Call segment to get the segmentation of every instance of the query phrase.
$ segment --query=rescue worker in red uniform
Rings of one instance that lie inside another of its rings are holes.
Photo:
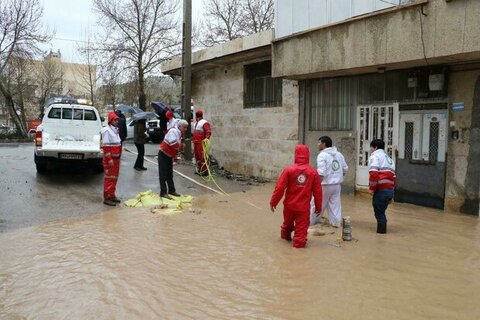
[[[317,215],[321,212],[322,206],[322,196],[321,179],[316,169],[309,165],[310,154],[307,145],[297,145],[295,148],[295,163],[285,168],[279,177],[270,201],[271,212],[274,212],[278,203],[285,193],[285,198],[283,204],[284,208],[283,212],[284,220],[281,226],[281,238],[288,241],[292,240],[291,234],[294,230],[293,243],[293,247],[298,248],[304,248],[307,241],[307,233],[310,222],[310,202],[313,194],[315,206],[315,212]]]
[[[180,147],[184,147],[181,141],[182,135],[188,128],[188,122],[183,119],[179,121],[177,126],[172,128],[168,131],[160,145],[158,155],[158,165],[160,189],[160,196],[166,198],[170,198],[170,196],[181,196],[176,191],[173,179],[173,160],[178,154]]]
[[[211,135],[211,128],[209,122],[203,118],[203,111],[199,109],[195,112],[196,117],[196,121],[193,126],[192,130],[193,134],[192,140],[194,144],[194,156],[196,161],[197,171],[198,174],[204,176],[208,175],[207,167],[205,161],[205,157],[202,145],[202,141],[205,139],[210,139]]]
[[[104,179],[104,204],[114,206],[122,201],[116,197],[115,192],[119,174],[120,160],[122,149],[121,140],[117,126],[119,117],[113,112],[108,113],[108,125],[101,130],[103,155]]]

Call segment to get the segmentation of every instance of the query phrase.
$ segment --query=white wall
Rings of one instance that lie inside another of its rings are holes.
[[[275,5],[275,38],[279,38],[303,31],[316,28],[356,16],[383,9],[411,1],[409,0],[276,0]]]

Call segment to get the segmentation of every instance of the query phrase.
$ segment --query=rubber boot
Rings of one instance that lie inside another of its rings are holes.
[[[387,232],[387,224],[385,223],[378,222],[377,225],[377,233],[382,234],[386,234]]]

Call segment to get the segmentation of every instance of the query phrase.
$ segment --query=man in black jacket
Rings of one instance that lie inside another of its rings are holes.
[[[127,135],[127,131],[126,120],[125,116],[120,110],[116,110],[115,113],[119,118],[118,120],[118,124],[119,134],[122,144],[124,143],[122,142],[126,139]]]

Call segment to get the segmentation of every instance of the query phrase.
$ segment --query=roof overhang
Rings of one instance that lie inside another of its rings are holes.
[[[254,61],[271,60],[273,33],[273,29],[268,30],[224,43],[208,48],[197,51],[192,53],[192,73],[226,66],[238,63],[249,63]],[[161,67],[163,73],[169,75],[181,75],[182,63],[182,56],[177,56],[163,63]]]

